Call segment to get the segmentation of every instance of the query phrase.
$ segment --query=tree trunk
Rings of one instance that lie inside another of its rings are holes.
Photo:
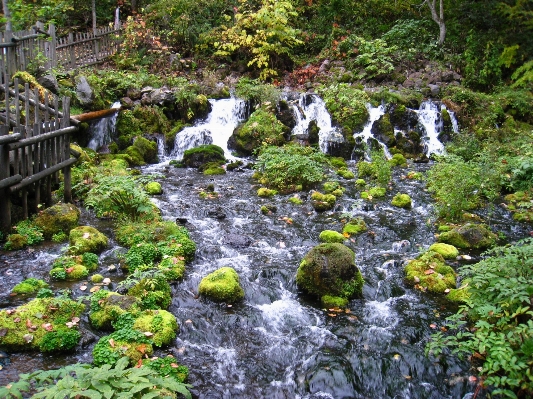
[[[12,26],[11,15],[8,6],[8,0],[2,0],[3,11],[4,17],[6,20],[6,31],[12,31]]]
[[[97,24],[96,12],[96,8],[95,1],[97,0],[92,0],[92,25],[93,33],[96,34]]]
[[[433,21],[438,24],[440,33],[439,34],[439,45],[443,45],[446,35],[446,28],[444,18],[444,9],[443,0],[439,0],[439,9],[437,13],[436,0],[425,0],[422,4],[427,4],[430,10]]]

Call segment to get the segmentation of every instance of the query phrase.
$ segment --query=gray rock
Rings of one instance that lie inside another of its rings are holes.
[[[122,97],[120,101],[122,109],[123,108],[133,108],[134,104],[133,100],[129,97]]]
[[[223,239],[223,243],[233,248],[244,248],[248,247],[253,243],[253,239],[247,236],[242,235],[233,233],[228,233]]]
[[[165,88],[159,88],[161,89],[157,89],[153,90],[150,94],[151,102],[154,105],[161,105],[173,103],[175,99],[173,94],[169,89]]]
[[[142,94],[141,91],[135,88],[129,88],[126,93],[126,96],[133,100],[138,100],[140,99]]]
[[[430,91],[432,97],[436,97],[439,95],[440,91],[440,86],[436,84],[428,84]]]
[[[94,93],[87,80],[85,76],[79,76],[76,81],[76,96],[81,105],[84,107],[92,105],[94,101]]]
[[[59,86],[57,80],[55,76],[51,74],[48,74],[38,78],[38,83],[42,85],[45,88],[55,94],[57,94],[59,90]]]

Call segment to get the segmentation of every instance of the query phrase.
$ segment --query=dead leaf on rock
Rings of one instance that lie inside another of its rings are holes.
[[[429,327],[433,329],[436,329],[437,328],[436,324],[430,324]]]
[[[179,365],[175,363],[171,363],[170,366],[174,368],[178,368],[179,366]]]
[[[8,309],[7,311],[6,309],[6,314],[9,315],[16,313],[16,310],[14,309]]]
[[[109,341],[108,341],[110,346],[113,348],[115,347],[115,341],[113,339],[109,339]]]
[[[29,343],[33,341],[33,335],[31,334],[26,334],[23,336],[23,340],[24,339],[26,343]]]
[[[85,232],[82,237],[85,239],[91,238],[90,237],[90,233],[86,232]]]
[[[53,325],[50,323],[44,323],[43,325],[42,323],[42,328],[46,330],[47,331],[52,331],[53,329]]]
[[[152,332],[144,332],[143,334],[148,337],[150,337],[154,335]]]
[[[14,319],[13,322],[16,323],[20,322],[21,319],[18,317]]]
[[[429,269],[425,271],[424,274],[426,275],[430,275],[435,273],[436,272],[432,269]]]

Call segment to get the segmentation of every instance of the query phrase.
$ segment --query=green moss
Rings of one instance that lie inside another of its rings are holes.
[[[433,251],[442,255],[444,259],[455,259],[459,254],[459,252],[457,248],[452,245],[447,244],[443,243],[436,243],[432,245],[431,245],[429,249],[429,251]]]
[[[325,193],[331,193],[336,190],[342,188],[342,187],[339,182],[335,181],[328,181],[323,184],[323,188]]]
[[[200,294],[208,297],[216,301],[221,302],[233,303],[241,300],[244,296],[244,292],[241,286],[240,287],[239,277],[236,271],[230,267],[222,267],[202,279],[199,285],[198,290]]]
[[[297,196],[291,196],[288,201],[293,204],[296,205],[302,205],[303,203],[302,199]]]
[[[368,192],[370,197],[375,198],[380,198],[385,196],[386,194],[386,189],[382,187],[371,187]]]
[[[71,330],[64,324],[71,321],[74,316],[79,318],[85,307],[84,305],[68,299],[50,298],[38,298],[14,309],[0,311],[0,325],[5,332],[0,338],[0,347],[6,350],[13,351],[17,351],[34,350],[39,349],[45,335],[49,334],[49,330],[63,333]],[[71,346],[67,347],[60,345],[54,347],[47,345],[46,350],[50,352],[60,351],[73,348]],[[74,345],[78,344],[76,339]]]
[[[463,226],[455,228],[447,232],[441,233],[438,238],[438,241],[444,243],[452,245],[458,248],[469,249],[469,248],[478,249],[485,249],[493,246],[497,243],[498,236],[491,231],[486,225],[480,224],[467,223]]]
[[[69,253],[74,254],[82,254],[86,252],[99,253],[108,246],[108,238],[92,226],[80,226],[71,230],[69,236]]]
[[[33,294],[38,292],[42,288],[48,288],[48,284],[42,280],[37,279],[33,278],[28,278],[18,284],[13,288],[12,293],[19,294]]]
[[[403,208],[407,208],[407,209],[411,208],[411,198],[408,194],[404,194],[398,193],[393,198],[391,202],[392,205],[398,207]]]
[[[453,302],[464,303],[468,300],[469,296],[468,288],[467,286],[463,286],[457,289],[450,289],[449,293],[446,296],[447,299]]]
[[[85,266],[78,264],[77,264],[67,269],[66,270],[67,273],[66,278],[68,280],[79,280],[84,278],[87,277],[89,272]]]
[[[439,225],[438,228],[438,232],[442,233],[443,232],[447,232],[453,229],[452,228],[452,227],[448,225]]]
[[[9,250],[18,250],[22,249],[28,245],[28,238],[25,236],[20,234],[14,233],[16,234],[12,234],[8,235],[6,243],[4,245],[4,249]]]
[[[336,174],[342,177],[347,180],[355,178],[355,174],[353,172],[346,168],[341,168],[336,171]]]
[[[405,157],[402,154],[398,153],[396,154],[393,155],[393,156],[388,162],[393,166],[407,167],[407,161]]]
[[[363,187],[366,185],[366,181],[363,179],[357,179],[355,183],[358,188],[362,188]]]
[[[351,219],[349,222],[344,225],[343,229],[343,233],[351,236],[352,235],[356,235],[361,233],[367,230],[368,229],[366,224],[364,220],[360,218],[356,218],[358,219]]]
[[[311,201],[312,205],[316,211],[323,211],[332,209],[336,203],[336,199],[335,195],[331,194],[324,194],[317,191],[314,191],[311,196]]]
[[[170,305],[172,299],[170,285],[163,277],[155,277],[153,278],[144,278],[131,288],[128,291],[128,295],[138,298],[141,302],[141,307],[144,309],[167,309]]]
[[[150,195],[158,195],[162,194],[162,188],[160,183],[156,182],[148,182],[145,187],[145,191]]]
[[[279,146],[283,145],[286,141],[284,135],[288,132],[288,128],[277,119],[274,113],[270,108],[263,107],[254,111],[248,120],[242,125],[237,128],[234,133],[236,152],[246,155],[252,155],[253,151],[265,144]]]
[[[78,223],[80,212],[74,205],[61,203],[46,209],[38,214],[34,221],[37,226],[42,229],[44,237],[47,239],[51,239],[54,234],[61,232],[68,232],[79,224]]]
[[[456,275],[453,269],[445,264],[442,255],[432,251],[428,251],[421,255],[416,259],[411,261],[406,265],[405,270],[406,278],[407,282],[422,290],[437,293],[443,293],[448,289],[456,288]]]
[[[422,180],[423,176],[420,172],[419,172],[412,171],[408,172],[406,176],[408,179],[417,180]]]
[[[324,243],[316,246],[307,253],[301,263],[297,271],[296,282],[298,286],[308,292],[321,298],[325,295],[340,297],[348,299],[362,294],[363,279],[361,274],[355,263],[355,255],[353,251],[341,243]]]
[[[89,319],[93,327],[99,330],[110,330],[112,327],[112,322],[116,321],[118,317],[127,312],[137,313],[140,309],[140,301],[133,296],[121,295],[117,293],[103,290],[100,290],[92,295],[90,300],[91,304],[91,310],[89,315]]]
[[[120,224],[115,230],[115,237],[120,244],[127,247],[146,242],[156,243],[161,241],[165,241],[171,237],[179,241],[181,239],[189,239],[189,234],[186,228],[179,226],[174,222],[170,221],[155,221],[151,223],[139,222],[129,222],[124,224]]]
[[[182,162],[186,167],[191,167],[198,168],[207,163],[212,162],[216,162],[219,164],[225,162],[224,150],[220,147],[216,145],[200,145],[202,146],[195,147],[185,151]]]
[[[375,168],[372,163],[370,163],[365,161],[361,161],[357,163],[358,175],[361,178],[366,177],[375,178],[376,176],[376,172]]]
[[[277,194],[277,191],[263,187],[262,187],[258,189],[257,194],[260,197],[271,197]]]
[[[164,275],[169,281],[182,279],[185,272],[185,261],[174,256],[168,256],[163,258],[157,267]]]
[[[328,295],[325,295],[321,297],[321,303],[323,307],[327,309],[338,308],[345,308],[347,307],[349,303],[348,299],[341,297],[332,296]]]
[[[101,283],[104,279],[104,277],[100,274],[95,274],[90,277],[91,282],[96,284]]]
[[[275,205],[271,204],[268,204],[261,206],[261,213],[265,215],[269,215],[276,212],[277,211],[277,207]]]
[[[342,243],[347,239],[342,234],[336,231],[330,230],[325,230],[320,233],[319,237],[319,241],[321,242],[328,243]]]
[[[150,335],[146,334],[156,347],[168,345],[175,339],[178,326],[175,316],[169,312],[164,310],[145,310],[134,321],[133,328],[143,333],[150,333],[154,335]]]
[[[343,157],[330,157],[329,160],[330,164],[335,168],[339,169],[340,168],[347,168],[347,164]]]
[[[211,163],[203,170],[203,174],[206,175],[221,175],[226,174],[226,170],[222,167],[217,164],[211,164]]]

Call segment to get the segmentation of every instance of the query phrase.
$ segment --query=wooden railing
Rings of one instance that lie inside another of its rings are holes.
[[[51,24],[45,32],[43,24],[38,23],[32,30],[15,32],[7,31],[0,34],[0,49],[8,56],[9,62],[6,66],[10,77],[17,71],[25,71],[40,64],[47,69],[61,67],[68,69],[92,65],[101,62],[118,51],[120,44],[120,28],[108,27],[99,28],[94,31],[83,33],[72,33],[64,37],[57,37],[55,25]]]

